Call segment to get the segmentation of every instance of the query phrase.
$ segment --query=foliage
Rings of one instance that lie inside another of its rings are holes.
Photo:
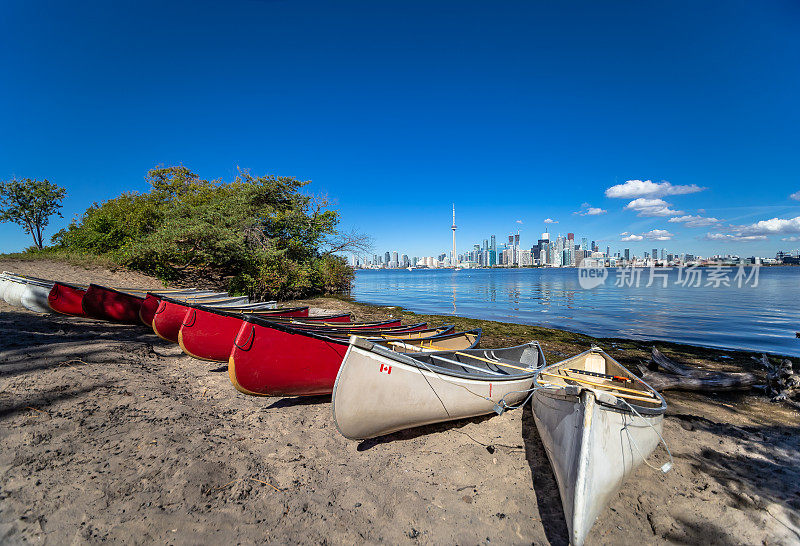
[[[95,203],[81,216],[54,237],[54,241],[61,247],[97,255],[109,255],[122,264],[157,276],[167,282],[193,282],[211,280],[213,284],[226,284],[230,291],[247,293],[255,298],[287,298],[349,290],[353,271],[333,252],[354,249],[356,245],[341,243],[353,235],[341,236],[337,231],[338,213],[330,208],[327,199],[303,194],[300,190],[309,183],[291,177],[255,176],[242,169],[231,183],[203,180],[183,166],[152,169],[146,177],[152,189],[147,193],[127,193],[101,204]]]
[[[25,178],[20,180],[14,179],[0,184],[0,222],[12,222],[22,226],[25,232],[31,235],[37,248],[43,249],[43,230],[49,223],[49,218],[54,214],[61,216],[59,210],[62,206],[61,202],[66,194],[66,190],[51,182],[46,179],[40,180]]]

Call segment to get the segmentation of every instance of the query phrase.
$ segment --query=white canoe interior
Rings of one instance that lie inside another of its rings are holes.
[[[503,402],[510,406],[525,400],[530,391],[535,373],[545,363],[544,356],[537,342],[510,348],[493,350],[477,349],[408,354],[404,354],[353,336],[337,377],[333,392],[333,414],[337,429],[348,439],[366,439],[408,428],[491,413]]]
[[[555,474],[570,535],[570,542],[576,546],[582,544],[596,519],[632,472],[652,453],[659,443],[666,403],[662,396],[601,350],[593,349],[543,369],[536,379],[537,388],[532,400],[535,422]]]

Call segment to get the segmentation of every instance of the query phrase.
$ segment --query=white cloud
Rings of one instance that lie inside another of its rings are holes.
[[[666,241],[671,240],[674,235],[666,230],[654,229],[650,231],[640,234],[635,234],[627,232],[620,233],[621,241],[629,242],[636,241],[641,241],[645,239],[656,241]]]
[[[557,223],[559,222],[550,218],[546,218],[544,221],[545,224],[550,224]]]
[[[747,226],[740,226],[738,231],[745,235],[762,235],[785,234],[800,233],[800,216],[790,219],[773,218],[768,220],[763,220]]]
[[[645,196],[648,197],[658,197],[670,195],[681,195],[699,192],[706,189],[695,184],[687,185],[673,185],[665,180],[660,183],[655,183],[649,180],[644,181],[640,180],[629,180],[622,184],[615,185],[605,190],[605,195],[610,198],[632,198]]]
[[[634,234],[631,234],[627,232],[620,233],[621,237],[621,241],[627,242],[630,241],[639,241],[643,240],[643,236]]]
[[[523,221],[521,220],[516,220],[516,223],[521,224],[523,224]]]
[[[790,194],[789,198],[800,201],[800,191]]]
[[[681,214],[682,211],[672,210],[670,204],[661,199],[637,198],[626,205],[624,209],[636,211],[639,216],[661,217]]]
[[[607,213],[607,210],[597,207],[593,207],[588,203],[583,203],[581,206],[581,210],[574,212],[573,214],[584,216],[592,216],[601,215]]]
[[[791,236],[789,237],[785,237],[780,240],[788,242],[793,242],[800,241],[800,236]]]
[[[707,233],[704,239],[711,241],[734,242],[750,242],[764,240],[768,238],[764,235],[750,235],[748,236],[740,234]]]
[[[718,224],[721,220],[711,217],[705,217],[697,215],[686,215],[684,216],[674,217],[667,220],[671,223],[684,223],[688,227],[705,227]]]
[[[650,240],[661,241],[665,241],[670,240],[675,235],[666,230],[654,229],[650,231],[643,234],[646,239]]]

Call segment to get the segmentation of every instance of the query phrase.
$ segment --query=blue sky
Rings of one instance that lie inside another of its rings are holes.
[[[800,6],[795,2],[552,2],[542,3],[396,2],[307,2],[65,3],[6,1],[0,25],[0,177],[45,177],[67,188],[63,220],[53,219],[50,235],[93,202],[111,198],[126,190],[145,190],[144,175],[154,165],[184,164],[205,178],[232,179],[237,167],[313,180],[310,189],[336,199],[344,226],[372,234],[376,252],[395,250],[421,256],[449,249],[451,202],[456,202],[460,252],[494,233],[499,241],[519,227],[524,246],[535,242],[550,217],[552,234],[571,232],[619,248],[773,255],[779,249],[800,248],[800,223],[800,179]],[[31,243],[16,225],[0,223],[0,251],[20,250]]]

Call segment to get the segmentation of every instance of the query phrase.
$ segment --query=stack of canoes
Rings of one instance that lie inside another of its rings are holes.
[[[84,286],[4,272],[0,276],[0,297],[9,304],[45,314],[51,312],[130,324],[143,323],[161,338],[178,344],[187,355],[204,361],[227,362],[231,384],[242,393],[264,396],[303,396],[331,394],[334,426],[348,439],[363,440],[409,428],[514,409],[531,401],[534,419],[557,481],[572,544],[581,545],[598,516],[625,481],[649,456],[659,444],[666,403],[661,395],[597,347],[548,367],[538,342],[500,349],[479,349],[481,329],[456,332],[453,325],[402,324],[400,320],[353,322],[350,313],[309,316],[309,307],[279,307],[275,301],[250,303],[247,297],[194,289],[147,290],[134,288],[113,288],[92,284]]]

